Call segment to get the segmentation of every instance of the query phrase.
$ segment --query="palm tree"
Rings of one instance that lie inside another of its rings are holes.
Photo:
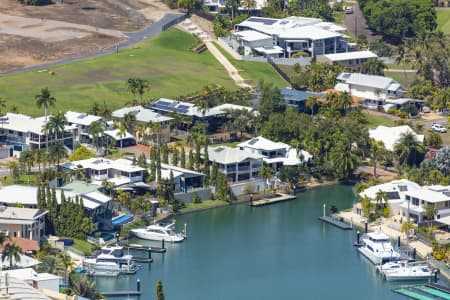
[[[110,118],[112,114],[111,110],[110,110],[106,104],[106,103],[105,99],[103,102],[103,106],[101,106],[99,111],[98,114],[100,116],[104,118]]]
[[[375,200],[378,208],[378,205],[384,202],[387,203],[388,201],[388,199],[387,192],[383,191],[381,189],[376,193]]]
[[[422,161],[423,155],[425,151],[423,145],[418,141],[416,136],[411,132],[401,134],[399,139],[394,146],[394,152],[397,156],[400,165],[408,165],[410,166],[417,165]]]
[[[374,177],[377,177],[377,173],[376,172],[377,168],[377,164],[378,160],[382,158],[386,151],[384,144],[382,141],[376,141],[372,139],[370,142],[370,150],[372,157],[373,169],[373,173]]]
[[[134,129],[136,121],[136,116],[131,111],[123,116],[122,124],[127,130],[133,134],[134,134]]]
[[[41,273],[49,273],[61,276],[66,274],[66,269],[64,264],[60,256],[58,256],[55,254],[50,255],[46,255],[40,259],[41,263],[37,266],[37,271]]]
[[[351,106],[353,102],[351,95],[347,92],[345,91],[339,95],[339,102],[342,107],[343,111],[344,111],[344,115],[346,115],[349,108],[351,108]]]
[[[67,151],[66,149],[61,141],[57,141],[51,145],[49,150],[51,157],[56,158],[57,166],[58,170],[60,168],[59,163],[60,165],[60,159],[66,156],[67,155]]]
[[[406,65],[409,61],[409,58],[408,51],[406,47],[402,45],[399,45],[397,49],[398,49],[398,55],[395,60],[397,62],[395,63],[402,64],[403,66],[404,76],[406,81],[407,81],[406,68],[405,64]]]
[[[254,0],[242,0],[242,6],[246,8],[247,8],[247,15],[250,16],[250,10],[256,7],[256,1]]]
[[[272,168],[267,165],[264,164],[261,168],[259,172],[259,174],[265,181],[267,186],[269,186],[269,184],[268,180],[271,178],[272,174]],[[266,188],[265,190],[264,188],[264,194],[265,192]]]
[[[118,132],[117,133],[117,137],[121,138],[120,139],[120,146],[122,152],[123,144],[123,139],[126,135],[126,127],[122,125],[119,128]]]
[[[64,133],[65,126],[66,120],[65,116],[61,111],[55,114],[56,115],[51,116],[47,124],[45,124],[49,126],[46,126],[48,130],[48,134],[50,135],[54,135],[56,141],[60,136],[63,137]]]
[[[83,297],[94,300],[104,299],[104,297],[101,293],[96,287],[95,282],[90,279],[86,276],[82,275],[74,275],[70,277],[71,281],[71,286],[74,294]]]
[[[386,69],[386,66],[383,61],[380,60],[376,58],[370,58],[363,64],[362,69],[362,73],[366,73],[367,74],[384,76],[384,69]]]
[[[20,261],[23,250],[13,242],[14,243],[9,243],[5,245],[4,244],[2,255],[2,261],[3,263],[7,257],[9,260],[10,265],[10,269],[13,269],[13,260],[14,260],[16,264]]]
[[[65,274],[66,282],[68,281],[68,277],[70,272],[74,269],[76,265],[72,259],[71,260],[71,256],[64,253],[60,255],[60,257],[65,269]]]
[[[54,106],[56,101],[55,97],[52,96],[47,86],[46,88],[41,89],[41,93],[35,96],[36,104],[36,105],[39,109],[42,107],[44,107],[45,111],[45,122],[47,122],[47,111],[50,106]]]
[[[8,238],[4,232],[0,232],[0,246],[3,245],[6,240],[8,240]]]
[[[340,179],[346,180],[350,178],[360,161],[359,156],[355,154],[350,141],[341,140],[333,149],[331,153],[331,159],[336,169],[338,175]]]
[[[314,110],[318,104],[318,97],[314,96],[310,97],[309,96],[305,103],[305,105],[310,111],[311,109],[311,113],[312,117],[314,114]]]
[[[90,125],[88,133],[92,136],[93,143],[95,144],[97,151],[98,149],[98,143],[99,137],[103,135],[104,131],[104,128],[101,122],[95,122]]]
[[[137,92],[138,85],[136,79],[138,78],[131,77],[133,78],[129,78],[126,82],[126,89],[133,94],[133,97],[135,97]]]

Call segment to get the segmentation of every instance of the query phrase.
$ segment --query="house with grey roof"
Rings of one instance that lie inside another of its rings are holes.
[[[150,135],[157,134],[159,143],[167,143],[170,139],[170,123],[173,119],[172,117],[166,116],[146,107],[142,106],[135,106],[131,107],[125,107],[117,110],[112,113],[112,117],[117,120],[121,121],[126,114],[130,113],[134,115],[136,119],[136,123],[146,125],[146,128],[141,132],[135,132],[136,137],[137,141],[146,143],[149,142],[148,138]],[[159,128],[157,131],[151,126],[154,124],[158,124]]]
[[[46,233],[45,230],[45,216],[48,212],[45,210],[30,208],[11,207],[0,205],[0,231],[11,237],[19,237],[27,239],[34,240],[39,242]]]
[[[102,117],[93,115],[91,114],[75,112],[76,111],[68,111],[65,113],[66,123],[70,126],[72,126],[76,128],[74,136],[74,142],[79,143],[92,143],[93,137],[89,133],[90,126],[94,123],[100,123],[104,128],[104,130],[109,129],[106,121]]]
[[[371,58],[379,58],[376,54],[368,50],[362,51],[355,51],[340,53],[326,54],[317,56],[317,62],[333,63],[337,63],[341,64],[345,67],[347,71],[357,72],[361,72],[363,65]]]
[[[326,54],[348,52],[349,50],[348,37],[344,34],[345,28],[329,22],[325,22],[318,18],[312,18],[296,16],[291,16],[283,19],[277,19],[261,17],[251,17],[236,25],[236,32],[232,34],[232,47],[237,51],[242,47],[244,54],[255,53],[263,56],[282,57],[291,58],[293,54],[300,53],[312,57]]]
[[[370,108],[377,108],[386,104],[391,99],[396,99],[401,98],[406,91],[398,82],[391,78],[383,76],[363,74],[359,73],[341,73],[337,78],[338,82],[334,88],[336,90],[342,92],[348,92],[353,96],[361,98],[365,100],[365,104]]]

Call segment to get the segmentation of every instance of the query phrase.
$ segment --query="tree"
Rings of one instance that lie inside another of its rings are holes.
[[[382,141],[376,141],[372,139],[370,143],[370,150],[372,158],[373,168],[373,173],[374,177],[377,177],[377,172],[376,174],[377,167],[377,163],[379,159],[382,159],[386,151],[386,150]]]
[[[49,121],[46,124],[48,134],[54,136],[55,140],[56,140],[61,137],[62,138],[64,134],[65,127],[66,121],[65,115],[61,112],[59,112],[54,115],[50,117]]]
[[[49,152],[51,156],[56,158],[57,166],[58,170],[60,168],[59,163],[60,165],[60,159],[66,156],[67,155],[67,151],[62,142],[61,141],[57,141],[50,146]]]
[[[382,204],[383,202],[388,203],[388,199],[387,192],[380,190],[378,190],[376,194],[375,199],[377,207],[378,210],[379,208],[379,204]]]
[[[3,246],[2,257],[2,261],[3,263],[7,257],[10,265],[10,269],[14,269],[13,268],[20,260],[23,253],[23,250],[13,242],[10,242]]]
[[[431,169],[428,175],[428,182],[431,184],[435,185],[440,184],[440,183],[444,178],[443,174],[438,170],[436,169]]]
[[[101,294],[101,293],[96,287],[95,282],[90,279],[87,276],[83,275],[73,274],[70,278],[70,285],[74,294],[93,300],[98,300],[106,298]]]
[[[364,217],[368,217],[369,215],[372,211],[374,206],[373,205],[370,198],[366,196],[364,196],[361,200],[361,209]]]
[[[104,130],[102,123],[98,122],[94,122],[89,126],[89,130],[88,132],[91,137],[92,135],[92,141],[96,148],[98,149],[98,143],[99,137],[103,136]]]
[[[255,8],[257,3],[256,2],[255,0],[242,0],[242,6],[247,9],[247,15],[250,16],[250,10]]]
[[[165,299],[163,291],[163,287],[162,282],[160,279],[157,283],[157,284],[156,288],[157,300],[163,300]]]
[[[279,88],[271,84],[266,84],[263,82],[261,82],[259,88],[261,92],[260,101],[258,110],[263,121],[267,121],[271,113],[277,112],[282,113],[286,110],[286,104],[282,95]]]
[[[442,148],[436,153],[436,155],[433,166],[440,170],[444,176],[446,176],[450,174],[449,169],[450,171],[450,147],[446,146]]]
[[[13,179],[13,182],[16,183],[20,175],[19,163],[18,162],[13,160],[8,163],[8,167],[10,171],[10,174]]]
[[[337,145],[336,144],[331,153],[331,159],[334,166],[335,166],[338,177],[342,180],[346,180],[350,178],[360,162],[360,158],[355,152],[351,145],[350,141],[343,140],[341,139]]]
[[[45,111],[45,122],[47,122],[47,112],[48,108],[55,105],[56,99],[56,98],[52,96],[48,88],[46,87],[42,89],[41,88],[41,93],[36,95],[35,97],[36,103],[37,108],[41,108],[44,107]]]
[[[181,149],[180,160],[180,164],[181,168],[186,168],[186,156],[184,146],[182,146]]]
[[[431,233],[432,221],[433,221],[436,214],[437,214],[437,210],[435,205],[430,203],[427,203],[426,207],[425,205],[424,215],[427,219],[429,224],[430,230]]]
[[[272,176],[272,168],[270,166],[263,164],[259,172],[259,174],[265,181],[266,185],[269,186],[269,182],[268,181]],[[265,193],[265,190],[264,191]]]
[[[38,265],[37,270],[38,272],[43,273],[49,273],[61,276],[66,274],[66,270],[62,259],[61,256],[55,255],[57,254],[54,254],[50,255],[46,255],[40,259],[42,263]]]
[[[0,98],[0,114],[3,114],[3,110],[7,107],[6,106],[7,101],[1,97]]]
[[[197,8],[203,3],[198,0],[178,0],[178,7],[183,8],[187,10],[187,15],[190,15],[193,9]]]
[[[294,189],[300,178],[300,173],[297,167],[291,166],[284,166],[280,171],[279,177],[281,181],[286,182],[288,185],[289,189]]]
[[[70,162],[71,161],[75,161],[82,160],[94,157],[96,157],[96,153],[95,153],[87,148],[86,146],[80,145],[79,145],[75,150],[69,157]]]
[[[406,133],[403,133],[395,144],[394,147],[394,153],[397,155],[399,163],[402,166],[406,165],[411,166],[418,166],[423,159],[425,151],[423,145],[419,142],[414,134],[410,132]]]
[[[384,76],[384,69],[386,69],[386,66],[383,61],[380,60],[376,58],[370,58],[363,64],[362,69],[362,73],[374,75],[377,75]]]
[[[431,131],[428,136],[427,142],[428,140],[428,145],[434,148],[440,148],[442,145],[442,139],[441,135],[435,132]]]

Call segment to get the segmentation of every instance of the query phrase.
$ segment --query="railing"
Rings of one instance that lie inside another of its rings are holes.
[[[165,31],[171,27],[181,22],[186,19],[187,15],[185,14],[184,14],[179,17],[167,23],[162,26],[162,31]]]

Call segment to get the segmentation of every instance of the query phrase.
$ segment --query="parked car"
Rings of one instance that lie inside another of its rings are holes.
[[[433,131],[434,131],[442,133],[446,132],[447,130],[444,126],[440,124],[434,123],[431,127]]]
[[[428,106],[423,106],[421,110],[423,113],[430,113],[431,111],[430,107]]]
[[[345,9],[345,13],[348,14],[353,14],[354,10],[353,12],[353,7],[346,7]]]

